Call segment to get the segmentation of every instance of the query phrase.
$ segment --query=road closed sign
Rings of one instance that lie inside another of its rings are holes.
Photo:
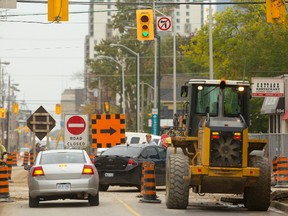
[[[69,115],[65,115],[65,127],[64,140],[64,144],[66,148],[71,148],[82,149],[87,147],[89,139],[88,138],[88,126],[89,128],[88,121],[88,115],[75,115],[67,114]]]

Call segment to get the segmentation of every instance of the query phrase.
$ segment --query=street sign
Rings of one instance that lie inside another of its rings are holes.
[[[171,17],[167,17],[165,16],[163,17],[157,17],[157,29],[158,31],[171,32],[172,30],[172,24]]]
[[[153,135],[157,135],[159,134],[159,130],[158,127],[159,129],[158,117],[159,119],[158,112],[158,108],[152,108],[152,133]]]
[[[93,114],[91,119],[92,121],[92,148],[109,148],[116,145],[123,144],[125,143],[125,114],[98,114],[100,115]]]
[[[86,123],[84,119],[80,116],[72,116],[67,122],[67,129],[70,133],[74,135],[78,135],[84,132],[84,131],[86,127]]]
[[[42,140],[55,126],[55,121],[51,115],[47,112],[43,106],[40,106],[27,120],[27,125],[31,131],[35,133],[36,137],[40,140]]]
[[[65,115],[65,126],[64,143],[65,147],[79,148],[80,149],[84,148],[88,146],[88,115],[76,115],[68,114],[70,115]]]

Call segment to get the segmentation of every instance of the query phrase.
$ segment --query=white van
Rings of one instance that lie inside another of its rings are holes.
[[[125,132],[126,140],[126,144],[143,144],[147,143],[146,140],[146,135],[147,133],[128,132]],[[156,143],[157,145],[162,146],[161,140],[161,136],[155,135],[152,134],[152,138]]]

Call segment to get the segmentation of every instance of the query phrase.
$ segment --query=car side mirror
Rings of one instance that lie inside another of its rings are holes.
[[[187,97],[188,95],[188,86],[184,85],[186,86],[181,86],[181,97]]]

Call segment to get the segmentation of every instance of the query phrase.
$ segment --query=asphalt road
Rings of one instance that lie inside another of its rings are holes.
[[[61,215],[78,216],[92,214],[110,216],[118,215],[125,216],[144,216],[159,215],[172,216],[187,215],[206,216],[214,215],[212,216],[235,215],[272,216],[286,215],[288,214],[271,206],[267,212],[255,212],[249,211],[242,206],[244,205],[233,205],[221,202],[220,198],[224,195],[206,195],[202,197],[194,193],[190,192],[189,208],[183,210],[167,209],[165,203],[165,188],[163,187],[157,188],[156,194],[161,203],[153,203],[141,202],[137,196],[139,193],[136,188],[122,187],[109,187],[108,192],[100,192],[100,206],[89,206],[87,201],[67,200],[40,202],[39,208],[29,208],[28,202],[27,172],[20,166],[12,168],[12,181],[9,186],[10,199],[0,200],[0,216],[17,216],[21,215],[38,216],[49,216],[53,215],[56,216]]]

